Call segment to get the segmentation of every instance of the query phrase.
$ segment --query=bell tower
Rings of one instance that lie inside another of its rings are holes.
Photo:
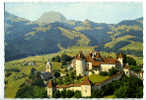
[[[50,72],[51,74],[52,70],[52,66],[50,62],[49,63],[49,59],[46,65],[46,72]]]
[[[119,63],[120,62],[122,69],[123,67],[123,56],[121,52],[118,58]]]

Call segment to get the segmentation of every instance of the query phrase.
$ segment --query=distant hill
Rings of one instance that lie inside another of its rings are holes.
[[[96,50],[100,51],[113,52],[124,52],[130,54],[132,54],[138,56],[142,56],[143,46],[143,18],[139,18],[134,20],[126,20],[119,22],[121,23],[115,24],[98,23],[88,20],[82,21],[68,20],[61,14],[57,12],[48,12],[44,14],[37,20],[33,22],[32,22],[28,20],[14,15],[7,12],[5,12],[5,55],[6,61],[35,55],[42,54],[52,53],[60,51],[63,48],[69,48],[73,46],[82,46],[86,47],[91,46],[97,46]]]
[[[47,12],[42,15],[39,19],[35,21],[36,23],[44,25],[45,24],[47,24],[55,22],[65,22],[66,20],[66,19],[62,14],[58,12],[50,11],[51,12]]]

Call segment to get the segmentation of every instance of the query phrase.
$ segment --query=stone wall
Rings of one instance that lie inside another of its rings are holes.
[[[95,85],[93,85],[92,90],[100,89],[104,86],[112,82],[113,81],[118,80],[122,77],[122,73],[118,72],[120,73],[116,73],[118,74],[112,76],[106,80],[102,82],[98,83],[95,83]]]
[[[47,95],[48,97],[52,97],[53,95],[53,88],[47,88]]]

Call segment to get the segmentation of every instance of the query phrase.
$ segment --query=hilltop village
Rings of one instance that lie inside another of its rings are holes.
[[[55,78],[50,78],[50,80],[45,80],[44,82],[46,83],[47,87],[47,96],[51,98],[56,90],[59,91],[67,90],[76,91],[80,91],[83,98],[84,97],[90,97],[92,93],[93,90],[99,90],[104,86],[112,82],[113,81],[121,79],[123,75],[126,75],[127,77],[134,76],[142,80],[143,78],[143,72],[141,71],[138,73],[133,72],[135,71],[130,70],[128,63],[125,64],[123,61],[123,56],[120,52],[120,55],[116,58],[109,57],[105,57],[101,56],[99,52],[93,51],[88,54],[85,56],[81,50],[71,61],[68,69],[74,72],[75,72],[75,77],[79,77],[79,79],[82,78],[82,80],[78,82],[74,82],[69,84],[57,84],[57,82]],[[110,72],[112,72],[112,73],[109,77],[102,81],[98,82],[92,83],[89,78],[92,75],[97,75],[101,74],[103,75]],[[44,78],[46,79],[52,75],[52,64],[48,61],[46,65],[46,72],[42,73],[42,78]],[[62,75],[62,77],[67,77],[67,75]],[[72,79],[74,81],[75,79],[76,78]],[[61,81],[60,79],[59,81]]]

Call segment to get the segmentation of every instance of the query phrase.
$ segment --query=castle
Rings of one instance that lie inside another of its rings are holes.
[[[116,59],[109,57],[101,57],[100,53],[98,52],[93,52],[89,53],[86,57],[81,51],[80,53],[76,55],[74,59],[72,61],[71,66],[76,72],[76,76],[84,76],[84,80],[80,83],[77,83],[65,85],[53,85],[53,84],[52,80],[49,81],[47,87],[47,93],[48,97],[52,97],[53,96],[53,92],[57,90],[62,91],[63,89],[75,91],[81,91],[81,95],[84,97],[90,97],[91,95],[91,91],[94,89],[99,89],[103,86],[113,81],[114,80],[118,80],[122,77],[122,73],[120,72],[119,72],[115,75],[112,76],[108,79],[103,82],[94,84],[95,85],[91,85],[90,80],[89,82],[88,76],[94,74],[98,74],[102,71],[106,71],[107,73],[111,68],[115,67],[114,68],[122,69],[123,67],[123,58],[121,53],[117,60]],[[50,72],[51,73],[52,68],[50,63],[48,62],[46,65],[46,72]]]
[[[75,59],[73,60],[71,64],[72,68],[74,68],[76,72],[76,76],[82,75],[80,76],[88,75],[86,76],[93,74],[98,74],[102,71],[108,72],[109,70],[110,69],[114,67],[115,68],[122,69],[123,67],[123,58],[121,52],[120,55],[118,58],[119,59],[115,59],[111,57],[101,57],[100,53],[98,52],[92,52],[87,55],[88,56],[83,56],[85,55],[81,52],[80,53],[76,55]]]

